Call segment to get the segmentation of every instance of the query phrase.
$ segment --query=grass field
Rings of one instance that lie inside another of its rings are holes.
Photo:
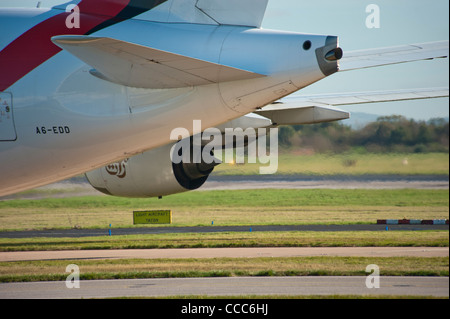
[[[156,260],[140,259],[100,260],[50,261],[8,262],[0,263],[0,282],[27,281],[42,281],[65,280],[67,276],[65,269],[69,263],[76,263],[82,271],[80,275],[80,280],[119,279],[150,278],[203,277],[258,276],[366,276],[365,267],[375,263],[383,270],[383,275],[390,276],[448,276],[448,258],[422,258],[400,257],[383,258],[363,257],[293,257],[291,258],[225,258],[203,259],[162,259]]]
[[[292,152],[284,152],[279,155],[278,171],[277,174],[286,175],[294,174],[311,175],[352,175],[375,174],[425,175],[449,175],[449,153],[419,153],[415,154],[387,153],[360,153],[354,152],[339,154],[314,154],[308,155]],[[255,164],[249,164],[245,161],[246,165],[223,164],[215,168],[214,175],[255,175],[259,174],[259,168],[267,165]]]
[[[113,228],[124,227],[133,227],[132,212],[138,210],[169,209],[173,211],[173,226],[210,226],[211,224],[223,226],[238,225],[265,225],[340,224],[375,223],[377,219],[397,218],[424,219],[449,219],[449,190],[330,190],[295,190],[264,190],[208,191],[186,193],[167,197],[160,199],[133,199],[102,196],[46,199],[36,200],[13,200],[0,202],[0,230],[15,230],[61,228],[107,228],[111,223]]]
[[[157,234],[112,236],[108,236],[105,229],[105,236],[74,238],[38,238],[0,239],[0,251],[29,251],[34,250],[38,251],[51,250],[136,249],[201,248],[250,247],[387,247],[391,246],[400,247],[449,247],[448,231],[394,231],[372,232],[368,231],[312,232],[242,232],[196,233]]]
[[[132,211],[137,210],[169,209],[173,211],[173,226],[210,226],[213,221],[215,226],[238,225],[258,225],[343,224],[376,223],[376,219],[399,219],[403,218],[420,219],[449,219],[449,190],[329,190],[325,189],[307,190],[270,190],[201,191],[169,196],[162,199],[132,199],[101,196],[0,201],[0,231],[35,229],[92,228],[105,229],[105,236],[84,238],[44,238],[0,239],[0,251],[88,249],[117,249],[231,247],[356,247],[380,246],[449,247],[448,231],[319,232],[259,232],[164,234],[120,236],[106,236],[110,223],[114,235],[114,227],[137,227],[132,225]],[[393,257],[389,258],[343,257],[323,257],[274,258],[240,258],[143,260],[139,259],[8,262],[0,262],[0,282],[19,281],[66,280],[65,267],[70,263],[75,263],[80,267],[82,280],[97,279],[182,277],[239,276],[295,276],[354,275],[365,276],[365,266],[376,263],[383,271],[382,275],[405,276],[448,276],[449,257],[433,258]],[[448,172],[448,168],[434,166],[434,173]],[[343,163],[338,161],[333,171]],[[308,169],[309,173],[316,174],[313,169]]]

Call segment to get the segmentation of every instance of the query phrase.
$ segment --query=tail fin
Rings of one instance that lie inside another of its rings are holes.
[[[269,0],[177,0],[169,0],[152,10],[147,12],[138,18],[142,19],[161,22],[195,23],[217,25],[239,25],[260,28],[267,6]]]

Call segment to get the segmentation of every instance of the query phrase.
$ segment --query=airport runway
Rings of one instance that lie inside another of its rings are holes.
[[[152,279],[80,281],[80,288],[68,289],[64,281],[52,282],[0,283],[0,299],[28,299],[101,298],[128,297],[157,297],[202,295],[213,296],[270,295],[395,295],[449,297],[449,277],[380,277],[380,288],[367,289],[365,276],[349,277],[241,277]]]
[[[132,297],[158,297],[204,295],[210,296],[273,295],[385,295],[449,297],[449,277],[380,277],[380,288],[368,289],[365,285],[366,277],[347,276],[343,277],[241,277],[207,278],[149,279],[80,281],[80,288],[67,289],[64,281],[54,282],[0,283],[0,299],[60,299]],[[152,258],[209,258],[232,257],[248,258],[263,257],[345,256],[389,257],[398,256],[433,257],[449,257],[449,247],[298,247],[280,248],[216,248],[194,249],[153,249],[119,250],[34,251],[22,252],[0,252],[0,262],[28,261],[33,260],[66,260],[70,263],[85,259]]]
[[[267,175],[245,176],[213,176],[209,177],[206,183],[199,191],[206,190],[228,190],[251,189],[356,189],[403,189],[407,188],[418,189],[449,189],[449,177],[446,175],[336,175],[332,176],[284,175]]]
[[[386,226],[389,231],[415,231],[438,230],[449,230],[449,225],[389,225],[367,224],[357,224],[355,225],[270,225],[266,226],[262,225],[252,226],[253,225],[243,226],[204,226],[182,227],[150,227],[128,228],[112,228],[111,231],[112,236],[123,235],[158,234],[181,233],[208,233],[231,232],[248,232],[269,231],[273,232],[282,231],[313,231],[317,232],[358,231],[386,231]],[[60,237],[71,237],[76,238],[98,236],[105,236],[109,235],[109,229],[64,229],[60,230],[55,230],[10,231],[0,232],[0,238],[21,238],[44,237],[56,238]]]

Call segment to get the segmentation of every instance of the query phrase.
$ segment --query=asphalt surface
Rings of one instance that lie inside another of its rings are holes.
[[[283,231],[313,231],[317,232],[342,231],[414,231],[437,230],[449,230],[449,225],[385,225],[370,224],[366,225],[291,225],[247,226],[206,226],[184,227],[151,227],[129,228],[111,228],[111,236],[122,235],[157,234],[182,233],[208,233],[231,232],[257,232],[261,231],[265,232],[270,231],[274,232]],[[56,238],[61,237],[73,237],[78,238],[82,237],[103,236],[109,236],[109,228],[107,229],[74,229],[52,230],[9,231],[0,232],[0,238],[21,238],[44,237]]]
[[[332,176],[326,175],[322,176],[298,175],[266,175],[244,176],[210,176],[205,184],[199,191],[206,190],[227,190],[250,189],[355,189],[403,189],[407,188],[420,189],[449,189],[449,175],[369,175],[336,175]]]
[[[449,297],[449,277],[380,277],[380,288],[368,288],[366,284],[367,276],[328,276],[324,277],[316,276],[313,277],[248,277],[149,279],[79,281],[79,288],[67,289],[65,281],[48,282],[0,283],[0,299],[71,299],[88,298],[149,297],[188,296],[200,295],[207,296],[278,295],[325,295],[356,295],[367,296],[376,295]],[[66,259],[69,264],[79,259],[150,258],[215,258],[227,256],[252,258],[257,257],[322,256],[364,256],[375,257],[410,256],[425,257],[448,256],[448,247],[343,247],[309,247],[305,248],[236,248],[214,249],[128,250],[59,251],[47,252],[0,252],[0,262],[10,262],[26,260],[45,260]]]
[[[28,299],[99,298],[130,297],[157,297],[201,295],[214,296],[263,295],[395,295],[449,297],[449,277],[380,277],[380,288],[366,288],[366,276],[330,277],[236,277],[214,278],[183,278],[161,279],[109,280],[80,281],[80,288],[67,289],[65,281],[52,282],[0,283],[0,299]]]

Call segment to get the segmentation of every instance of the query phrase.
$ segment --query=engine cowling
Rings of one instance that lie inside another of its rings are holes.
[[[96,189],[108,195],[127,197],[160,197],[193,190],[200,188],[206,181],[217,164],[208,164],[202,161],[199,163],[187,163],[181,162],[177,164],[173,163],[171,159],[171,152],[174,144],[170,144],[135,156],[117,163],[111,164],[99,169],[86,173],[86,176],[90,184]]]

